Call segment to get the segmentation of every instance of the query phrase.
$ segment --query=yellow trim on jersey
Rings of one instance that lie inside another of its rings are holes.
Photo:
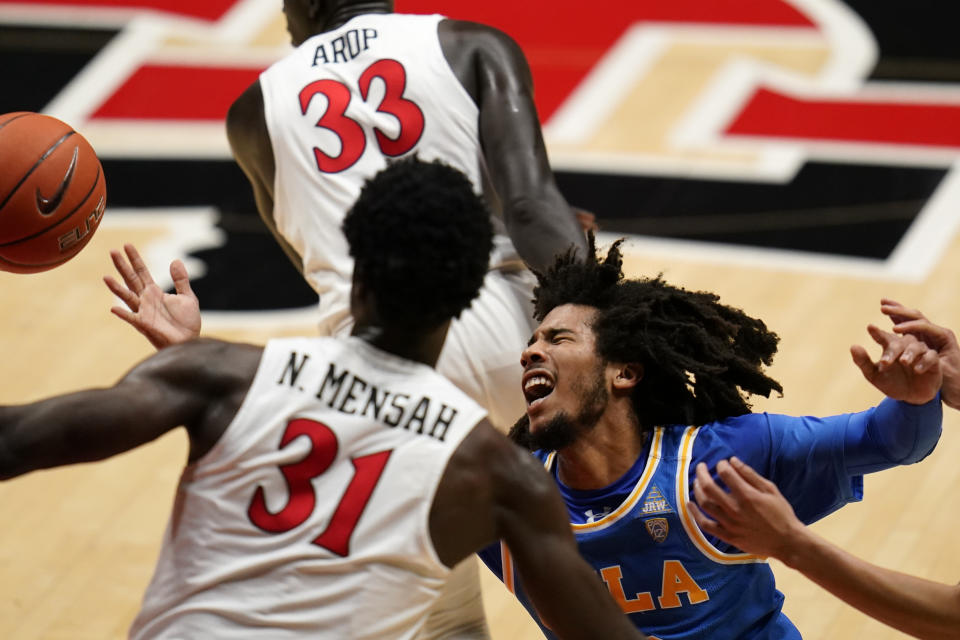
[[[700,428],[686,427],[681,440],[679,458],[677,466],[676,492],[682,524],[689,538],[700,551],[712,561],[722,564],[742,564],[766,562],[766,557],[750,554],[740,553],[734,554],[722,552],[710,543],[699,528],[688,509],[689,497],[689,468],[692,458],[693,443]]]
[[[661,458],[661,449],[664,431],[662,427],[656,427],[653,433],[653,439],[645,468],[641,477],[630,494],[618,508],[595,522],[578,524],[571,522],[571,526],[575,532],[592,531],[601,530],[615,523],[637,503],[645,492]],[[552,467],[557,452],[551,452],[547,457],[544,463],[545,468],[549,471]]]
[[[506,543],[501,540],[501,557],[503,576],[503,583],[510,593],[515,594],[514,571],[512,556]]]

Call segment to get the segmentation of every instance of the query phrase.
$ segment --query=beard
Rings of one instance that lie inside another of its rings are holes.
[[[605,387],[604,367],[601,363],[593,378],[593,386],[581,390],[577,389],[582,400],[580,411],[574,417],[565,411],[560,411],[535,433],[530,430],[529,417],[525,414],[511,427],[508,436],[513,442],[531,451],[540,450],[552,451],[563,449],[575,443],[581,436],[595,427],[606,407],[609,395]]]

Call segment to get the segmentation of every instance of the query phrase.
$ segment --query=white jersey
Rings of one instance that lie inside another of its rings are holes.
[[[416,153],[422,161],[438,159],[464,172],[481,193],[485,173],[478,133],[478,109],[447,63],[436,32],[442,15],[364,14],[353,18],[339,28],[312,37],[260,75],[265,117],[275,157],[274,218],[279,231],[302,258],[305,278],[320,295],[321,331],[330,335],[346,332],[350,325],[348,299],[353,265],[340,226],[347,210],[353,205],[365,181],[386,166],[388,158]],[[521,264],[506,234],[497,233],[491,266],[516,269]]]
[[[184,470],[156,570],[130,634],[134,638],[292,638],[411,638],[420,629],[449,572],[436,555],[427,522],[437,486],[451,454],[485,414],[481,408],[431,368],[381,351],[356,338],[294,338],[270,341],[243,404],[217,444],[204,457]]]

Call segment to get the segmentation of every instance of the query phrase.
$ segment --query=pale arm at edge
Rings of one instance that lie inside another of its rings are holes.
[[[960,637],[960,585],[945,585],[873,565],[833,545],[805,528],[803,538],[791,546],[791,551],[783,561],[839,598],[863,612],[901,631],[927,639],[955,639]]]

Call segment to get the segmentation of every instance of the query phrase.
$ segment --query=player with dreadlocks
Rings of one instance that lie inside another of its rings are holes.
[[[713,470],[718,461],[735,455],[776,483],[802,520],[809,523],[862,496],[862,474],[923,459],[939,439],[941,411],[938,395],[942,377],[934,352],[931,366],[922,373],[899,362],[899,355],[908,348],[920,359],[929,348],[912,336],[899,336],[871,328],[872,337],[885,349],[879,371],[861,346],[853,349],[854,360],[887,399],[867,411],[818,419],[750,412],[749,396],[782,391],[780,384],[763,372],[777,350],[778,337],[759,320],[723,303],[713,293],[688,291],[660,279],[623,279],[618,242],[599,260],[591,237],[592,260],[580,261],[568,254],[539,276],[534,303],[539,324],[521,358],[527,412],[510,435],[535,452],[560,486],[581,552],[637,627],[662,640],[684,638],[800,638],[799,632],[781,612],[782,599],[764,557],[746,554],[702,532],[691,517],[691,487],[698,462]],[[505,544],[481,551],[481,556],[539,622]]]

